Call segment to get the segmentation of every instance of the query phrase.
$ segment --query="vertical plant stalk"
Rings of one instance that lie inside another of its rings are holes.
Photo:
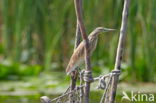
[[[78,21],[77,19],[76,30],[75,43],[74,50],[77,48],[81,41],[81,33],[80,28],[78,22]],[[70,90],[71,91],[75,89],[76,85],[76,84],[78,73],[77,71],[73,71],[71,77]],[[70,95],[70,103],[75,103],[75,100],[72,99],[73,95],[74,94]],[[81,7],[80,7],[82,11],[82,1],[83,0],[80,0],[80,5]],[[82,103],[82,97],[80,100],[80,103]],[[79,68],[78,66],[77,68]]]
[[[114,71],[120,71],[121,67],[121,62],[123,54],[125,42],[126,33],[128,20],[128,12],[129,8],[130,0],[124,0],[124,6],[122,16],[122,22],[120,30],[120,34],[118,46],[117,51],[115,65]],[[119,75],[115,75],[117,76],[113,76],[112,81],[110,95],[109,102],[106,103],[114,103],[115,101],[116,91],[119,78]]]
[[[78,21],[77,19],[76,32],[75,43],[74,50],[77,48],[80,43],[81,38],[81,34],[78,22]],[[76,84],[78,73],[77,71],[73,71],[71,76],[71,80],[70,89],[71,91],[75,89],[76,85]],[[75,103],[75,102],[72,98],[71,100],[72,96],[74,95],[70,95],[71,98],[70,99],[70,103]],[[78,66],[77,68],[79,68]],[[81,102],[80,101],[80,103],[81,103]]]
[[[10,58],[10,56],[12,60],[12,51],[13,47],[12,49],[13,40],[10,38],[12,38],[12,34],[11,36],[13,30],[12,29],[12,22],[10,22],[12,18],[11,12],[14,12],[11,10],[11,6],[8,0],[4,0],[0,3],[2,3],[2,11],[3,15],[2,13],[4,28],[3,35],[2,36],[4,44],[4,50],[5,50],[4,54],[5,56]]]
[[[89,42],[86,32],[82,17],[82,12],[80,4],[80,0],[74,0],[75,5],[75,9],[78,22],[79,28],[80,26],[81,35],[84,41],[85,45],[85,58],[84,56],[85,60],[86,71],[90,71],[89,72],[91,71],[90,56],[89,46]],[[84,98],[85,103],[89,103],[89,96],[90,86],[90,82],[85,82],[85,90],[84,92],[85,96],[85,100]]]
[[[76,85],[76,84],[78,73],[77,71],[73,71],[71,76],[71,80],[70,89],[71,91],[75,89]],[[80,43],[81,35],[80,29],[78,24],[78,20],[77,22],[76,33],[75,41],[75,45],[74,50],[77,48]],[[75,100],[72,99],[73,94],[69,96],[71,96],[70,100],[71,98],[70,103],[75,103]],[[78,66],[77,68],[79,68]],[[81,103],[81,102],[80,101],[80,103]]]
[[[76,34],[75,41],[75,45],[74,50],[77,48],[81,41],[81,33],[80,28],[78,23],[78,19],[77,21]]]
[[[74,50],[77,48],[81,41],[81,33],[80,28],[78,22],[78,21],[77,19],[76,30],[75,43]],[[78,73],[77,71],[73,71],[71,77],[70,91],[74,90],[76,86],[76,84]],[[73,95],[74,94],[70,95],[70,103],[75,103],[75,100],[72,99]],[[81,1],[83,0],[80,0],[81,3],[80,4],[81,7],[80,7],[82,11],[82,2]],[[80,99],[80,103],[82,103],[82,99]],[[78,66],[77,68],[79,68]]]

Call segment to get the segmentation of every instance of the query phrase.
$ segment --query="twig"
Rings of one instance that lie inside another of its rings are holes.
[[[78,22],[78,21],[77,19],[76,30],[75,43],[74,50],[77,48],[81,41],[81,35],[80,28]],[[71,78],[71,82],[70,87],[71,89],[70,88],[71,91],[74,90],[75,86],[76,88],[76,84],[78,73],[79,72],[76,71],[72,72]],[[74,103],[74,99],[73,101],[71,98],[70,103]],[[82,11],[82,4],[81,2],[80,4],[81,7],[80,7]],[[80,2],[82,1],[80,0]],[[78,66],[77,68],[79,68]],[[80,101],[80,103],[81,103],[81,102]]]
[[[48,99],[47,98],[46,96],[41,97],[42,101],[45,100],[43,101],[48,101],[46,100],[50,101],[47,103],[49,103],[59,100],[57,99],[61,99],[66,96],[70,94],[74,93],[84,87],[84,85],[80,85],[82,86],[78,86],[72,90],[73,91],[67,92],[65,93],[60,96],[57,97],[53,99],[52,100]],[[45,97],[46,97],[46,98],[45,98]]]
[[[77,19],[76,31],[75,44],[74,50],[75,49],[76,49],[80,43],[82,41],[80,40],[81,36],[80,28],[78,22],[78,21]],[[82,0],[80,0],[80,1],[81,1]]]
[[[70,86],[71,90],[70,88],[71,92],[76,86],[76,84],[78,73],[77,71],[73,71],[71,77],[71,82]],[[81,34],[80,29],[78,24],[78,20],[77,23],[76,34],[75,41],[75,45],[74,50],[77,48],[80,43]],[[73,101],[71,98],[70,103],[74,103],[74,99]],[[78,66],[77,68],[79,68]],[[77,70],[77,69],[76,68],[76,70]],[[80,103],[81,103],[81,102],[80,101]]]
[[[85,45],[85,61],[86,71],[90,71],[89,72],[91,71],[90,58],[89,46],[89,42],[86,32],[84,24],[83,25],[82,13],[80,4],[80,0],[74,0],[76,13],[77,18],[81,33],[81,35],[84,41]],[[89,103],[89,96],[90,86],[90,82],[85,82],[85,103]]]
[[[127,28],[128,16],[128,12],[129,8],[130,0],[124,0],[124,5],[122,17],[122,22],[121,26],[120,33],[119,41],[117,51],[116,59],[114,71],[120,71],[121,67],[121,62],[123,54],[125,42],[126,32]],[[115,75],[117,76],[113,76],[112,81],[110,95],[109,102],[106,103],[114,103],[115,99],[117,86],[119,77],[119,75]]]
[[[102,97],[100,101],[100,103],[103,103],[105,98],[106,98],[106,96],[108,92],[109,86],[111,83],[112,78],[113,74],[108,75],[110,76],[108,83],[105,89],[105,92],[104,92]]]

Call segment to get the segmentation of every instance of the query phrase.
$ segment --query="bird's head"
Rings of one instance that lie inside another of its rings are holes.
[[[104,32],[108,32],[116,30],[114,29],[106,28],[102,27],[98,27],[92,31],[91,35],[95,35],[96,37],[99,33]]]

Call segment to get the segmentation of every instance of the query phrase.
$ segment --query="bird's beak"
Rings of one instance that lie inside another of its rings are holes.
[[[103,32],[106,32],[115,31],[116,29],[104,28],[103,27]]]

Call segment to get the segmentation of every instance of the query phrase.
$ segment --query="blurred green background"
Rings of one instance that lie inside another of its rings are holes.
[[[0,90],[0,103],[7,103],[11,101],[22,103],[35,103],[39,102],[39,97],[45,94],[50,95],[54,94],[58,95],[69,86],[69,77],[66,76],[65,69],[69,59],[73,51],[74,45],[76,22],[75,12],[73,2],[73,0],[64,0],[66,1],[58,0],[0,0],[0,86],[3,86]],[[137,88],[137,84],[142,83],[147,86],[148,90],[150,91],[150,86],[156,87],[156,75],[156,27],[156,0],[132,0],[130,6],[128,27],[125,51],[122,66],[121,82],[127,84],[135,84],[133,86]],[[109,72],[113,69],[118,41],[123,5],[124,0],[83,0],[84,17],[84,21],[88,34],[94,29],[99,26],[118,29],[114,32],[108,33],[104,33],[100,35],[97,47],[91,58],[93,71],[93,76],[97,76],[101,74],[105,74]],[[52,92],[47,93],[50,89]],[[122,90],[126,90],[127,86]],[[156,94],[156,91],[152,92]]]

